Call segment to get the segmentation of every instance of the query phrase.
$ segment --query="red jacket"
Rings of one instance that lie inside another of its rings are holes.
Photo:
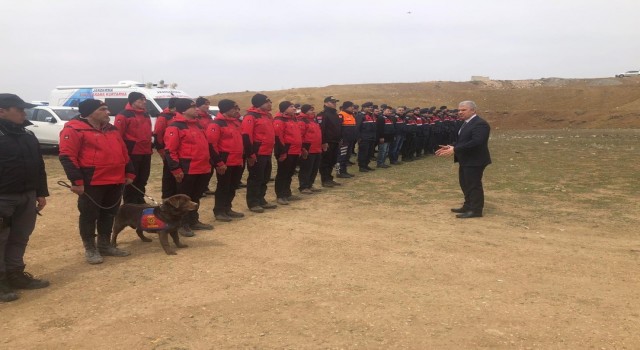
[[[213,120],[212,116],[207,112],[205,112],[199,109],[197,109],[198,116],[197,118],[200,125],[202,126],[203,130],[206,130],[208,126]]]
[[[241,122],[236,118],[226,117],[219,112],[214,121],[207,126],[206,134],[207,140],[212,146],[215,152],[214,163],[217,166],[225,165],[230,166],[243,166],[243,143],[241,131]]]
[[[174,175],[182,173],[192,175],[211,173],[211,162],[210,157],[211,151],[204,132],[197,119],[187,119],[181,113],[177,113],[171,124],[166,128],[164,141],[166,149],[165,155],[169,168]]]
[[[124,141],[130,155],[145,155],[152,154],[152,135],[151,120],[149,114],[144,110],[136,110],[129,104],[127,104],[124,110],[119,113],[115,119],[115,125]]]
[[[291,155],[300,155],[302,146],[302,138],[299,126],[297,124],[295,116],[291,116],[279,113],[278,113],[273,123],[274,130],[276,137],[275,153],[276,157],[284,153]]]
[[[275,135],[272,121],[273,122],[271,114],[256,107],[252,107],[247,110],[248,114],[243,117],[242,126],[243,143],[246,156],[255,158],[258,155],[264,155],[271,156],[272,154],[275,142]]]
[[[87,185],[102,185],[123,184],[126,178],[135,178],[133,165],[130,161],[126,146],[116,128],[109,123],[101,130],[95,129],[85,118],[76,117],[66,123],[60,133],[59,152],[60,161],[69,180],[76,186]]]
[[[322,136],[320,126],[316,121],[314,117],[303,113],[302,113],[297,116],[297,122],[300,129],[302,140],[302,146],[311,154],[315,154],[322,153]]]
[[[164,150],[165,147],[164,142],[164,137],[167,126],[170,124],[176,113],[171,111],[166,107],[163,112],[157,116],[153,134],[154,140],[154,147],[158,150]]]

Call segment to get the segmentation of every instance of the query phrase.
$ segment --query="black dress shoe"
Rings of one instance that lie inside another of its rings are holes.
[[[459,214],[456,215],[456,218],[469,218],[478,217],[482,217],[482,214],[477,212],[472,211],[469,211]]]
[[[451,212],[456,213],[464,213],[468,211],[469,210],[463,207],[459,208],[453,208],[452,207]]]

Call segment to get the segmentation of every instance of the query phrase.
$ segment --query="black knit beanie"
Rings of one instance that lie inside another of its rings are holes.
[[[200,107],[210,101],[209,100],[201,96],[197,98],[196,99],[195,101],[196,107]]]
[[[136,101],[142,98],[146,99],[145,95],[139,92],[131,92],[128,96],[128,100],[129,104],[132,104]]]
[[[182,113],[192,107],[192,106],[195,107],[195,104],[193,100],[185,98],[180,98],[175,102],[176,110],[177,112]]]
[[[293,105],[293,103],[289,101],[281,101],[279,105],[279,111],[282,113],[284,113],[286,109]]]
[[[104,105],[106,105],[103,101],[92,99],[87,99],[79,103],[78,108],[81,115],[84,119],[90,115],[99,108]]]
[[[220,113],[225,113],[229,111],[235,107],[237,105],[235,101],[228,99],[223,99],[218,102],[218,106]]]
[[[258,93],[259,94],[254,95],[251,100],[252,105],[257,108],[261,106],[266,103],[269,99],[266,95]]]
[[[171,109],[175,108],[176,106],[175,104],[178,99],[179,98],[173,97],[168,100],[168,108]]]
[[[313,105],[305,104],[301,106],[301,112],[306,114],[306,113],[312,109],[314,109]]]

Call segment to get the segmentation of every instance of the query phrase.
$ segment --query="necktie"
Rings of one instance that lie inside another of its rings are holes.
[[[458,132],[458,134],[459,136],[462,130],[468,123],[466,120],[460,128]]]

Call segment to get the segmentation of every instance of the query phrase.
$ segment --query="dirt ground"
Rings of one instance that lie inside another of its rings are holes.
[[[200,211],[204,222],[214,222],[215,229],[185,240],[189,247],[167,257],[157,241],[142,243],[130,228],[119,236],[120,247],[133,253],[125,258],[107,257],[102,265],[86,265],[78,232],[75,194],[54,184],[63,178],[56,155],[46,156],[51,195],[26,253],[27,271],[52,282],[48,289],[20,292],[20,300],[0,305],[0,349],[219,349],[234,348],[277,349],[503,348],[526,349],[637,349],[640,345],[640,263],[637,147],[640,134],[634,131],[619,137],[607,132],[574,136],[559,134],[494,134],[491,143],[494,161],[485,174],[487,201],[484,219],[457,220],[448,209],[461,204],[456,169],[451,160],[432,157],[344,180],[344,185],[262,214],[249,213],[243,202],[245,191],[240,189],[233,207],[246,213],[246,218],[230,223],[215,223],[211,213],[213,197],[204,198]],[[566,163],[558,161],[558,150],[581,150],[566,155]],[[155,177],[149,191],[157,199],[160,185]],[[274,199],[272,184],[267,199]]]

